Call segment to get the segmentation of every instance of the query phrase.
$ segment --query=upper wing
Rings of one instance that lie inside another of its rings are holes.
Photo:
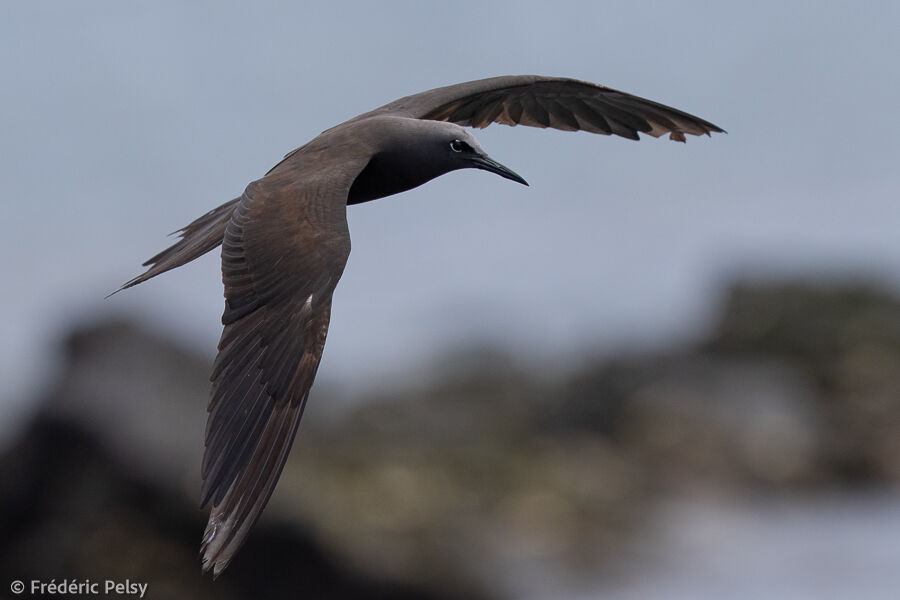
[[[217,574],[225,568],[266,505],[289,453],[322,353],[329,320],[332,294],[351,250],[345,211],[348,189],[364,163],[350,158],[329,168],[316,159],[300,155],[246,189],[226,228],[222,250],[222,265],[226,304],[222,319],[224,328],[211,378],[213,382],[202,471],[202,504],[213,503],[202,546],[203,566]]]
[[[684,141],[684,134],[701,135],[724,131],[712,123],[670,107],[607,87],[574,79],[536,76],[502,76],[433,89],[396,100],[358,118],[380,115],[393,115],[452,122],[465,126],[483,128],[494,122],[509,125],[523,125],[572,131],[581,130],[604,134],[614,134],[631,139],[639,140],[638,131],[657,137],[667,132],[672,140]]]

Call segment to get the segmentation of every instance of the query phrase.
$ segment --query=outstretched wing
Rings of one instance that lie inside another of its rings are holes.
[[[573,79],[525,75],[496,77],[433,89],[396,100],[358,118],[380,115],[393,115],[452,122],[465,126],[483,128],[493,123],[551,128],[569,131],[581,130],[603,134],[613,134],[636,140],[639,132],[658,137],[666,132],[672,140],[684,141],[684,134],[701,135],[724,131],[716,125],[679,110],[604,86]]]
[[[224,327],[211,377],[212,386],[203,463],[202,504],[213,503],[202,546],[204,569],[219,574],[227,565],[268,502],[289,452],[322,354],[329,321],[332,293],[341,275],[351,248],[346,219],[346,200],[350,184],[365,164],[350,157],[338,164],[325,165],[315,156],[298,155],[246,189],[229,220],[222,245],[222,265],[226,304],[222,319]]]

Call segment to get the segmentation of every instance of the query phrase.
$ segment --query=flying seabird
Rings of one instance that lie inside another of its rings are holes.
[[[527,186],[523,177],[489,157],[465,127],[483,128],[493,123],[617,135],[638,141],[639,132],[685,142],[685,134],[698,135],[724,131],[716,125],[681,111],[604,86],[567,78],[532,76],[502,76],[438,88],[401,98],[329,129],[288,154],[263,177],[249,184],[241,196],[212,210],[179,231],[181,240],[144,263],[149,269],[120,288],[128,288],[195,259],[221,245],[225,306],[222,322],[224,326],[212,372],[202,476],[201,506],[212,505],[201,548],[203,567],[217,576],[229,564],[271,496],[291,446],[321,358],[329,322],[332,296],[351,250],[345,207],[409,190],[450,171],[467,168],[482,169]]]

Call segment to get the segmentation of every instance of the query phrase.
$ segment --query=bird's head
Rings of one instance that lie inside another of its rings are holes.
[[[491,172],[505,178],[527,186],[528,184],[522,177],[507,167],[489,157],[474,137],[466,129],[451,123],[443,123],[431,122],[437,126],[431,137],[431,143],[435,145],[433,152],[440,156],[448,167],[447,171],[468,168],[475,168]]]
[[[489,171],[507,179],[528,185],[523,178],[508,168],[489,157],[470,133],[461,126],[451,123],[416,119],[390,117],[373,119],[360,131],[372,137],[373,154],[367,165],[354,181],[348,196],[348,205],[364,202],[412,189],[446,173],[460,169],[473,168]],[[354,134],[359,131],[349,131]]]

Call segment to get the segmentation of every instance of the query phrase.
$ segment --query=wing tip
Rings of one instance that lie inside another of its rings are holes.
[[[683,143],[686,143],[686,135],[702,136],[704,135],[711,138],[713,133],[720,133],[727,134],[727,131],[711,123],[705,122],[703,124],[703,130],[699,131],[689,131],[682,129],[670,130],[668,137],[670,140]],[[652,132],[646,132],[652,134]]]
[[[233,555],[233,550],[229,550],[229,545],[224,530],[220,530],[220,525],[217,520],[211,517],[207,525],[202,538],[200,550],[201,566],[204,573],[211,572],[213,580],[217,579],[229,564]]]

